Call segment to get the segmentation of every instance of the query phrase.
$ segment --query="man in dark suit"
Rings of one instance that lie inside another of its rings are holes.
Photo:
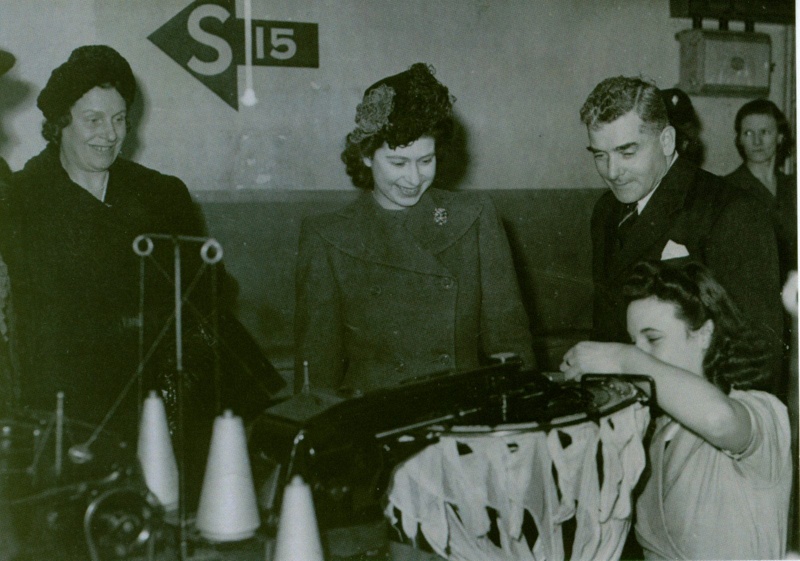
[[[749,319],[764,327],[777,351],[781,342],[782,316],[776,240],[768,218],[747,195],[725,185],[720,178],[700,169],[675,152],[675,129],[670,126],[665,106],[659,91],[654,85],[638,78],[616,77],[604,80],[593,90],[581,109],[581,120],[588,128],[589,145],[597,170],[610,189],[596,202],[591,223],[593,251],[594,309],[594,336],[600,340],[629,341],[626,326],[626,307],[622,298],[621,286],[636,262],[643,260],[695,259],[707,265]]]

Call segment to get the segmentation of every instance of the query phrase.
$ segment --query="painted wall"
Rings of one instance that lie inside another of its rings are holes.
[[[142,89],[135,136],[128,144],[125,154],[146,165],[181,177],[198,196],[207,198],[212,190],[232,192],[351,189],[339,158],[344,136],[353,126],[354,110],[364,89],[379,78],[402,70],[418,60],[433,63],[438,76],[457,98],[457,116],[464,128],[468,158],[462,185],[467,188],[496,189],[601,187],[586,150],[586,134],[578,118],[578,109],[595,84],[606,76],[643,74],[664,88],[676,85],[679,70],[677,32],[690,27],[690,21],[670,18],[666,0],[252,0],[252,18],[319,23],[320,68],[256,67],[253,72],[258,104],[234,111],[146,38],[191,2],[187,0],[0,0],[0,47],[17,55],[17,66],[0,80],[0,153],[16,170],[45,145],[39,133],[41,117],[34,100],[52,71],[78,45],[98,42],[112,45],[130,61]],[[704,124],[708,169],[722,174],[740,163],[732,143],[732,118],[744,99],[694,98]],[[784,106],[787,28],[775,25],[758,25],[772,36],[775,68],[771,98]],[[244,68],[239,69],[239,89],[244,90]],[[237,0],[237,17],[243,17],[243,0]]]

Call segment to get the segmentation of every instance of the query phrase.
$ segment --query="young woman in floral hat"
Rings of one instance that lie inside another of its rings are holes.
[[[363,191],[362,196],[341,210],[307,219],[302,226],[297,273],[296,340],[296,391],[303,385],[306,362],[311,386],[327,388],[348,396],[436,373],[476,368],[490,359],[491,355],[510,352],[520,356],[525,364],[532,367],[533,359],[529,322],[521,298],[507,238],[490,198],[478,192],[453,192],[436,188],[437,162],[451,141],[454,127],[452,108],[455,99],[435,77],[431,66],[418,62],[402,73],[384,78],[368,88],[356,110],[356,128],[348,134],[342,159],[354,185]]]

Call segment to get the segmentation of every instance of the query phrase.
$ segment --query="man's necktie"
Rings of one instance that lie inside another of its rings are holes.
[[[628,235],[638,217],[637,203],[635,202],[623,205],[622,219],[619,222],[617,230],[617,237],[619,241],[620,247],[624,247]]]

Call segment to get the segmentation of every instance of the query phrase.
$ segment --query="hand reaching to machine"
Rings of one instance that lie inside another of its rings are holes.
[[[641,351],[632,345],[617,343],[609,343],[585,341],[577,344],[566,352],[559,368],[567,380],[575,379],[586,373],[601,374],[618,374],[626,372],[627,360],[630,354]]]

